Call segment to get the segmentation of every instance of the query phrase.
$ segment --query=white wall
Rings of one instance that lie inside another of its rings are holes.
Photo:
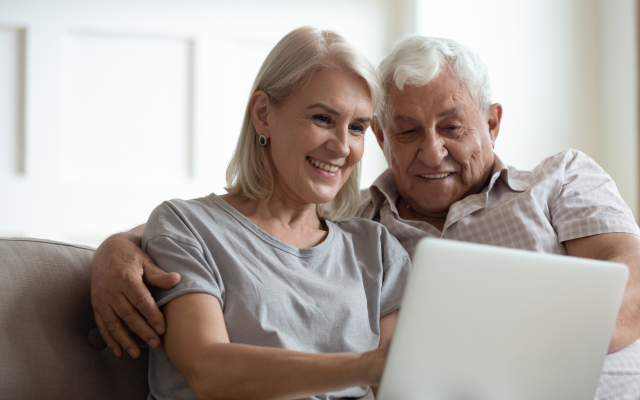
[[[640,216],[640,200],[638,199],[640,188],[638,128],[638,68],[637,17],[636,2],[631,0],[602,0],[600,14],[602,38],[600,55],[602,72],[600,101],[602,117],[600,123],[598,160],[614,179],[624,199],[634,212],[637,221]]]
[[[486,63],[493,86],[493,100],[504,105],[504,117],[495,152],[506,162],[524,169],[532,168],[545,158],[568,148],[580,149],[596,160],[615,180],[624,199],[637,216],[638,212],[638,167],[636,10],[634,0],[418,0],[417,31],[422,35],[452,38],[474,49]]]
[[[109,234],[144,222],[153,208],[165,199],[197,197],[222,190],[226,166],[234,147],[252,82],[264,57],[281,37],[298,26],[309,25],[337,30],[377,64],[387,52],[393,27],[388,16],[399,9],[395,3],[381,0],[267,1],[133,0],[0,0],[0,236],[33,236],[96,245]],[[384,160],[370,131],[366,138],[363,185],[368,186],[385,167]]]
[[[494,98],[506,108],[497,152],[506,162],[528,169],[547,156],[573,146],[597,160],[614,178],[627,202],[635,212],[638,204],[635,2],[628,0],[330,0],[319,1],[191,0],[0,0],[0,236],[16,235],[48,238],[96,245],[109,234],[143,222],[155,205],[168,198],[194,198],[222,188],[224,171],[235,142],[250,85],[265,54],[287,31],[305,24],[337,30],[361,50],[376,64],[385,56],[396,39],[409,32],[450,37],[475,48],[487,64],[494,86]],[[363,186],[368,186],[387,165],[370,131],[366,139]]]

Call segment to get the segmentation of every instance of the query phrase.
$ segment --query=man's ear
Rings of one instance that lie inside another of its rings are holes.
[[[256,91],[252,96],[250,102],[250,108],[252,121],[258,135],[263,135],[268,138],[270,138],[269,125],[267,118],[271,110],[272,106],[267,93],[263,91]]]
[[[380,121],[374,116],[372,121],[371,128],[381,149],[384,151],[384,134]]]
[[[501,120],[503,111],[501,104],[497,103],[493,103],[489,108],[487,112],[487,121],[490,135],[493,147],[495,148],[495,143],[497,139],[499,133]]]

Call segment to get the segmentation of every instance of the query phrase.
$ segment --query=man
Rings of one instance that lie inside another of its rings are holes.
[[[380,66],[386,92],[386,102],[378,107],[372,128],[390,166],[364,194],[365,200],[359,210],[361,216],[379,221],[395,235],[410,254],[422,237],[437,237],[626,263],[630,270],[630,276],[609,351],[618,353],[608,356],[598,390],[599,399],[640,398],[640,325],[640,230],[609,176],[586,155],[571,149],[547,159],[529,173],[504,165],[493,151],[499,132],[503,106],[491,103],[486,69],[478,56],[451,40],[414,36],[401,40]],[[150,346],[157,347],[165,322],[143,283],[164,287],[172,287],[180,277],[159,270],[139,249],[141,226],[130,232],[111,237],[95,252],[92,285],[92,300],[98,325],[110,348],[119,356],[121,344],[134,357],[139,355],[137,347],[121,323],[120,318]]]

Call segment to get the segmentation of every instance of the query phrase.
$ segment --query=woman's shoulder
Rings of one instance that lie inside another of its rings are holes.
[[[196,220],[203,217],[211,217],[220,214],[224,214],[224,210],[219,205],[216,199],[220,199],[214,194],[198,198],[187,200],[177,198],[164,201],[153,210],[148,221],[157,220],[168,223],[187,222],[191,220]]]
[[[379,250],[384,261],[389,262],[404,257],[409,257],[406,251],[395,237],[390,233],[386,227],[378,222],[365,218],[356,217],[343,221],[333,222],[340,234],[348,238],[356,248],[361,248],[365,251],[372,252]]]
[[[216,200],[217,196],[214,194],[202,197],[188,200],[180,199],[173,199],[164,201],[153,210],[145,226],[144,236],[148,238],[159,236],[164,236],[173,237],[182,241],[191,242],[195,232],[201,229],[205,226],[214,222],[220,224],[224,218],[226,213],[220,206]]]
[[[359,217],[354,217],[347,220],[337,221],[332,222],[337,226],[338,230],[339,229],[346,232],[359,232],[362,230],[369,230],[378,234],[382,232],[388,232],[385,226],[380,223],[367,218]]]

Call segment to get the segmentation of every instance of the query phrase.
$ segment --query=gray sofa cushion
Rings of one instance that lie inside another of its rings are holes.
[[[45,240],[18,238],[0,238],[0,399],[145,399],[148,393],[147,376],[148,351],[144,348],[138,361],[125,355],[118,359],[106,348],[97,331],[90,302],[90,263],[95,249]]]

